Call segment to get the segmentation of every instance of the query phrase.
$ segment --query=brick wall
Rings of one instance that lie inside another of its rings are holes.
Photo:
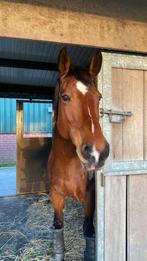
[[[0,164],[3,163],[16,162],[16,135],[14,134],[0,134]]]
[[[5,164],[9,163],[16,162],[16,135],[14,134],[0,134],[0,164]],[[24,137],[29,138],[29,137],[33,138],[38,137],[50,137],[53,135],[50,133],[32,133],[28,134],[25,134]]]

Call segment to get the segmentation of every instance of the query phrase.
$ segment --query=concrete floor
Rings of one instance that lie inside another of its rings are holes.
[[[0,170],[0,196],[9,196],[16,195],[16,167],[1,167]]]

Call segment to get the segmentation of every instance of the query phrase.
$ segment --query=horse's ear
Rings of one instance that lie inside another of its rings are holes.
[[[70,69],[71,63],[70,57],[68,56],[67,51],[65,46],[64,48],[62,48],[59,54],[58,59],[58,67],[60,74],[61,77],[65,77],[68,73]]]
[[[96,53],[92,58],[90,64],[88,68],[89,72],[92,77],[96,77],[97,75],[100,71],[102,63],[102,55],[100,50],[96,52]]]

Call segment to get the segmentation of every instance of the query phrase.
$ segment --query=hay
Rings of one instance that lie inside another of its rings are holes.
[[[12,222],[1,222],[0,227],[1,231],[0,236],[2,235],[5,239],[4,243],[0,247],[0,261],[9,261],[13,260],[18,261],[53,261],[52,251],[53,227],[52,228],[53,220],[53,210],[51,206],[50,200],[48,195],[44,194],[43,195],[31,197],[27,199],[30,203],[26,211],[22,217],[18,221],[16,216]],[[82,206],[77,202],[71,199],[67,199],[66,206],[64,214],[64,224],[65,246],[66,250],[65,255],[65,261],[81,261],[83,256],[83,251],[85,243],[82,232],[83,216]]]

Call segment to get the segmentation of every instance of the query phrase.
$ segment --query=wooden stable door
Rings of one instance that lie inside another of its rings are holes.
[[[114,114],[108,114],[103,117],[103,126],[105,134],[110,142],[111,152],[108,160],[104,169],[103,205],[103,209],[98,211],[104,217],[104,222],[99,223],[99,230],[103,230],[103,235],[99,240],[103,240],[103,250],[98,246],[99,250],[103,253],[102,258],[97,259],[100,261],[147,261],[147,57],[139,57],[122,55],[104,54],[103,77],[103,110],[111,110]],[[126,112],[132,114],[130,117],[124,116]],[[120,114],[122,111],[122,117]]]
[[[138,175],[135,175],[135,171],[126,176],[118,177],[106,177],[106,202],[108,202],[108,197],[110,197],[110,202],[114,204],[114,209],[106,208],[107,213],[106,218],[112,216],[111,222],[106,222],[111,228],[112,233],[111,238],[115,253],[108,254],[108,260],[147,261],[147,233],[144,232],[147,231],[147,168],[142,174],[140,165],[140,174],[138,168]],[[134,162],[134,165],[140,161],[144,162],[147,158],[147,139],[146,141],[147,126],[146,122],[147,116],[147,87],[145,83],[145,79],[147,75],[147,71],[142,70],[113,68],[112,71],[112,98],[113,106],[119,108],[123,111],[131,111],[133,115],[129,118],[124,120],[120,123],[112,123],[112,161],[121,161],[127,164],[127,162]],[[116,258],[119,250],[120,257]],[[109,237],[105,240],[109,241]],[[108,247],[109,242],[106,241]],[[116,239],[119,242],[116,244]],[[116,234],[118,234],[118,239],[116,235]],[[110,258],[111,254],[113,258]]]
[[[147,71],[132,69],[112,68],[112,102],[114,107],[123,111],[131,111],[133,115],[129,118],[127,118],[118,123],[112,122],[112,159],[119,167],[119,162],[124,165],[124,173],[121,169],[122,175],[119,175],[119,171],[113,176],[106,176],[105,181],[105,261],[109,260],[114,261],[123,261],[127,260],[132,261],[147,261],[147,255],[147,228],[147,169],[142,172],[141,163],[139,167],[139,163],[144,162],[147,158],[147,138],[146,140],[147,126],[146,122],[147,116],[147,87],[145,84],[145,79],[147,75]],[[131,168],[125,176],[125,168],[129,163],[134,165],[134,174]],[[136,173],[135,164],[137,168],[138,173]]]
[[[119,124],[117,123],[112,125],[112,133],[113,155],[113,160],[127,161],[136,160],[143,160],[147,159],[147,135],[146,137],[147,129],[147,88],[145,83],[145,79],[147,76],[147,71],[140,70],[126,69],[112,68],[112,98],[113,106],[118,108],[124,111],[131,111],[132,115],[130,118],[123,121]]]
[[[43,192],[48,191],[48,185],[49,187],[47,176],[47,161],[49,153],[51,146],[51,138],[42,136],[41,134],[36,135],[32,135],[28,132],[25,136],[24,127],[24,103],[26,102],[21,101],[17,101],[17,122],[16,126],[17,154],[17,194],[29,193],[36,192]],[[29,125],[33,124],[29,121]]]

